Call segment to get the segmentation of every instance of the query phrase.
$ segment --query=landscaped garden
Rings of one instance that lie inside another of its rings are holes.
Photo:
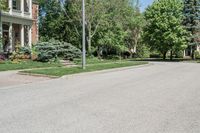
[[[31,49],[27,47],[21,47],[17,45],[14,52],[7,56],[1,55],[0,66],[0,71],[15,70],[20,70],[27,69],[29,70],[24,70],[23,73],[34,74],[40,74],[45,75],[56,76],[60,77],[60,76],[78,73],[89,72],[108,69],[126,67],[147,64],[147,62],[139,61],[131,61],[130,59],[126,59],[123,57],[115,55],[105,57],[101,58],[93,57],[91,56],[87,57],[87,67],[84,71],[81,67],[81,53],[80,49],[77,48],[68,43],[54,40],[51,40],[47,42],[40,42],[38,43],[33,47]],[[62,62],[70,62],[71,65],[67,65]]]

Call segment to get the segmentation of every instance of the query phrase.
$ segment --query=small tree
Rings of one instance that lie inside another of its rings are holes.
[[[184,17],[183,12],[183,4],[182,0],[158,0],[160,1],[155,1],[147,10],[145,13],[145,18],[147,22],[147,24],[144,29],[144,41],[148,44],[150,45],[151,49],[154,49],[158,51],[163,54],[163,59],[167,58],[166,57],[167,52],[170,51],[171,55],[170,58],[172,61],[173,54],[175,51],[183,49],[186,47],[186,43],[187,35],[186,37],[187,32],[184,26],[182,25]]]

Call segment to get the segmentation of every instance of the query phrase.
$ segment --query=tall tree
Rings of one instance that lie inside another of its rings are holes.
[[[183,4],[182,0],[157,0],[159,1],[154,1],[154,3],[149,7],[145,13],[145,18],[147,22],[147,24],[144,29],[144,41],[149,44],[152,49],[155,49],[162,53],[165,60],[167,52],[170,51],[171,55],[170,58],[174,57],[172,56],[175,51],[182,50],[186,47],[186,32],[187,34],[185,27],[182,25],[184,17],[183,12]]]
[[[194,50],[195,50],[198,45],[199,47],[200,41],[200,11],[200,1],[198,0],[184,0],[184,9],[185,17],[184,24],[187,28],[187,29],[190,34],[190,36],[188,40],[189,45],[188,45],[191,50],[191,54],[194,59]]]
[[[58,20],[59,20],[61,13],[62,13],[61,8],[59,1],[55,0],[50,0],[46,1],[42,0],[40,2],[40,34],[42,39],[47,40],[52,39],[50,38],[60,39],[60,32],[62,32],[62,29],[60,29],[60,24]]]
[[[88,54],[92,54],[92,49],[102,49],[103,46],[107,50],[114,49],[118,51],[126,49],[127,45],[127,38],[132,38],[136,36],[128,36],[129,31],[136,31],[136,30],[129,20],[133,21],[133,19],[136,15],[135,9],[131,5],[129,0],[112,0],[108,1],[96,0],[86,0],[86,30],[87,50]],[[54,38],[63,41],[69,42],[78,47],[81,48],[82,21],[81,10],[81,0],[69,0],[62,2],[55,0],[50,0],[44,4],[43,1],[45,0],[41,0],[41,5],[40,15],[41,19],[40,22],[41,26],[40,29],[42,37],[47,39]]]

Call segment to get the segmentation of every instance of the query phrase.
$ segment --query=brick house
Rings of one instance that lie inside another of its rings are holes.
[[[8,11],[2,11],[1,15],[0,24],[1,33],[3,40],[3,48],[4,52],[11,52],[15,50],[15,46],[18,45],[31,47],[32,45],[33,44],[37,42],[39,37],[38,26],[38,17],[39,7],[38,3],[34,0],[7,0]]]

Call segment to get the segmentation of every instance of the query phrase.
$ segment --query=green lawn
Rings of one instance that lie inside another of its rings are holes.
[[[101,60],[97,58],[93,57],[95,58],[87,58],[86,63],[89,64],[93,64],[106,63],[114,62],[118,62],[121,60],[109,59],[101,59]],[[74,62],[75,64],[80,65],[81,65],[82,61],[81,59],[75,59]],[[123,59],[123,61],[124,61],[124,60]]]
[[[19,63],[13,63],[9,61],[7,61],[3,63],[0,63],[0,71],[16,70],[25,69],[39,68],[52,67],[60,67],[63,66],[59,63],[44,63],[33,61],[23,61]]]
[[[65,68],[67,67],[54,68],[40,69],[36,70],[24,71],[22,72],[33,74],[40,74],[45,75],[56,76],[60,77],[61,76],[73,74],[86,72],[90,72],[94,71],[110,69],[115,68],[117,68],[126,67],[139,65],[146,64],[149,62],[133,61],[120,61],[122,62],[118,62],[102,63],[101,64],[99,63],[90,65],[89,64],[85,70],[84,70],[79,66],[80,67],[75,67]]]

